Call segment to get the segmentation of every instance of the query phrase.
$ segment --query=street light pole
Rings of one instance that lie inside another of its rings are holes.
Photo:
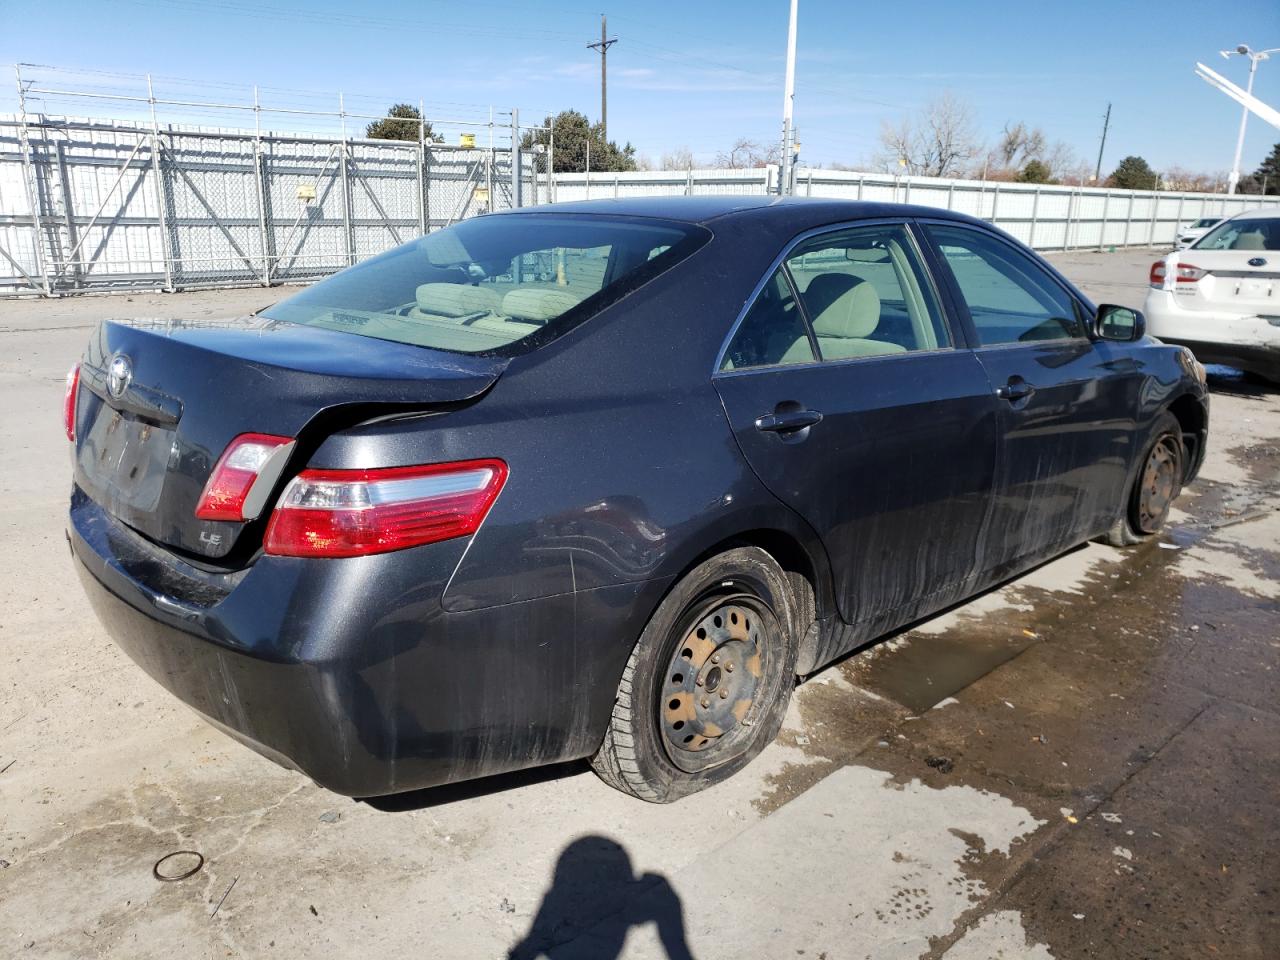
[[[1219,51],[1224,58],[1230,59],[1232,52],[1248,57],[1250,62],[1246,93],[1251,94],[1258,62],[1269,58],[1269,54],[1280,51],[1280,47],[1262,51],[1254,51],[1246,44],[1241,44],[1233,51]],[[1232,168],[1228,182],[1228,194],[1235,194],[1241,174],[1240,167],[1249,111],[1246,105],[1242,110],[1242,114]]]
[[[784,102],[782,152],[780,160],[779,195],[785,195],[790,191],[793,159],[793,114],[795,67],[797,35],[798,0],[791,0],[784,91]]]

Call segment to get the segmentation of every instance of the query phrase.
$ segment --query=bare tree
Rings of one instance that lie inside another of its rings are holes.
[[[1197,192],[1213,192],[1221,181],[1226,179],[1225,174],[1218,172],[1194,172],[1178,166],[1174,166],[1165,171],[1161,178],[1161,184],[1167,189],[1176,191]]]
[[[688,170],[693,168],[693,155],[687,146],[681,146],[663,153],[660,160],[660,169],[667,171],[674,170]]]
[[[1040,128],[1029,128],[1022,120],[1015,123],[1005,125],[996,146],[991,153],[991,166],[999,168],[1021,168],[1034,159],[1038,159],[1046,163],[1046,136]]]
[[[939,177],[958,174],[965,162],[978,154],[980,148],[970,108],[949,92],[928,103],[916,118],[903,118],[898,124],[883,124],[880,136],[882,150],[880,164],[888,169],[903,169],[909,174]]]
[[[1088,175],[1088,164],[1078,158],[1074,150],[1066,143],[1062,141],[1054,141],[1046,146],[1038,158],[1043,162],[1050,172],[1052,178],[1062,182],[1067,182],[1078,179],[1081,171],[1086,170],[1084,176]]]
[[[780,152],[780,144],[769,147],[762,146],[759,142],[739,137],[728,151],[717,153],[716,166],[721,168],[736,169],[756,168],[779,162]]]

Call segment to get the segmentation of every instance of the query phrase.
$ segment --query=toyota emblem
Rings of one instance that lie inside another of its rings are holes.
[[[122,397],[131,383],[133,374],[132,365],[128,357],[123,355],[117,355],[111,362],[108,369],[107,390],[111,397],[117,399]]]
[[[1264,267],[1267,263],[1267,259],[1260,257],[1255,257],[1248,260],[1248,265],[1255,267]]]

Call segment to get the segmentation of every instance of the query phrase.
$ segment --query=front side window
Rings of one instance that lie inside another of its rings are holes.
[[[1053,277],[1032,259],[1009,244],[983,231],[957,226],[930,224],[928,230],[950,268],[970,313],[981,345],[992,345],[1060,340],[1084,336],[1084,330],[1073,299]]]
[[[1273,251],[1280,250],[1280,218],[1269,218],[1257,217],[1225,221],[1194,244],[1194,249],[1206,250],[1262,250]]]
[[[507,355],[535,347],[597,312],[631,289],[670,268],[698,248],[709,235],[702,227],[638,218],[517,214],[477,217],[420,238],[339,273],[263,311],[269,319],[334,329],[359,335],[463,353]]]
[[[817,340],[821,358],[827,360],[901,353],[950,346],[949,337],[932,291],[904,225],[874,225],[842,230],[814,237],[797,246],[785,261]]]

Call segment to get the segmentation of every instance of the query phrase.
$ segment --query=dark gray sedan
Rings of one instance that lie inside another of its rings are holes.
[[[741,198],[681,198],[552,206],[467,220],[337,274],[255,316],[231,321],[104,321],[68,381],[66,424],[75,459],[68,534],[86,591],[113,638],[152,677],[224,730],[339,793],[373,796],[586,756],[608,783],[650,801],[670,801],[732,775],[776,736],[795,680],[884,634],[994,585],[1094,536],[1130,544],[1152,536],[1202,460],[1208,416],[1203,370],[1185,350],[1146,338],[1140,313],[1092,304],[1037,255],[983,222],[938,210],[895,205]]]

